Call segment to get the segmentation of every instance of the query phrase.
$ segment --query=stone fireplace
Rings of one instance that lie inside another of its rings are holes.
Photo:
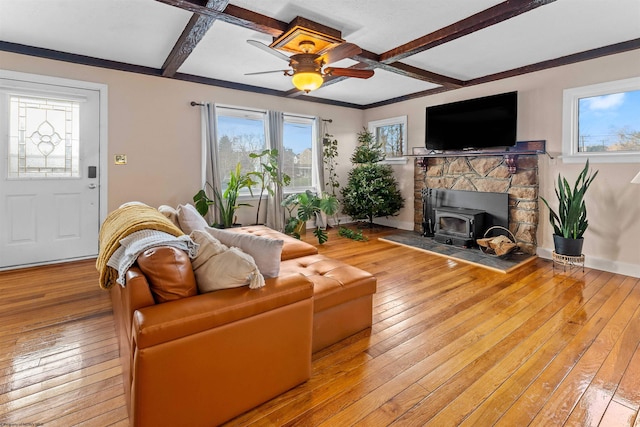
[[[537,155],[521,155],[517,157],[515,174],[510,172],[509,168],[513,169],[513,164],[507,165],[502,155],[494,156],[475,156],[417,158],[414,170],[414,230],[423,233],[423,189],[459,190],[475,192],[508,193],[508,227],[523,252],[535,255],[537,246],[536,236],[539,216],[538,205],[538,162]]]

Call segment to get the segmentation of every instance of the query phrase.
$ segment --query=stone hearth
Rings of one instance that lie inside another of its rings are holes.
[[[538,176],[538,159],[536,155],[522,155],[517,158],[517,173],[510,174],[502,156],[450,157],[425,158],[426,168],[421,165],[422,159],[415,159],[414,176],[414,231],[422,232],[422,201],[421,190],[426,187],[432,188],[484,192],[509,193],[509,227],[522,251],[529,254],[535,254],[537,246],[536,236],[539,217],[538,194],[539,185]]]

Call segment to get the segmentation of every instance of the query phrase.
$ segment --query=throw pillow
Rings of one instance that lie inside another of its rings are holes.
[[[159,246],[148,249],[139,255],[137,259],[137,264],[145,276],[149,284],[150,290],[156,303],[161,303],[191,296],[198,294],[197,290],[196,281],[189,256],[183,250],[168,246]]]
[[[237,248],[229,248],[209,234],[195,229],[190,236],[194,241],[200,245],[198,254],[192,263],[198,290],[202,293],[223,289],[232,288],[248,285],[253,289],[264,286],[264,278],[260,273],[252,257]]]
[[[178,220],[180,227],[185,234],[189,234],[195,230],[204,230],[208,225],[206,221],[200,214],[194,206],[190,204],[185,205],[179,205],[177,209]]]
[[[180,228],[180,225],[178,221],[178,213],[176,209],[170,206],[166,205],[162,205],[158,207],[158,211],[161,213],[171,221],[176,227]]]
[[[266,278],[278,277],[279,273],[282,251],[284,240],[261,237],[249,234],[232,232],[206,226],[206,230],[214,237],[224,244],[231,247],[237,247],[247,254],[251,255],[263,276]]]

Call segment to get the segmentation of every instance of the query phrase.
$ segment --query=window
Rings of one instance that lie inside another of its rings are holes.
[[[251,153],[261,153],[264,149],[269,148],[268,139],[269,131],[266,111],[252,110],[238,107],[216,106],[218,157],[218,164],[222,189],[226,188],[229,178],[229,172],[234,169],[239,162],[243,173],[260,170],[260,160],[249,158]],[[279,151],[283,160],[281,171],[291,176],[291,184],[285,188],[285,192],[299,192],[315,188],[314,171],[315,166],[314,157],[314,149],[317,139],[315,118],[284,114],[283,141],[274,141],[270,144]]]
[[[41,98],[29,96],[10,96],[9,166],[8,175],[9,179],[30,178],[80,178],[79,165],[79,103],[75,101]]]
[[[383,143],[386,156],[384,163],[406,163],[407,147],[407,116],[401,116],[387,119],[369,122],[369,131],[373,134],[376,141]]]
[[[262,111],[249,110],[227,107],[216,107],[218,154],[218,163],[222,189],[226,188],[229,181],[229,174],[240,162],[243,174],[259,169],[259,162],[249,157],[249,153],[261,153],[266,147],[266,113]]]
[[[587,158],[592,162],[640,162],[640,77],[564,90],[563,103],[563,162],[584,162]]]
[[[290,115],[284,114],[283,147],[280,151],[283,153],[283,164],[281,170],[291,177],[291,184],[284,190],[287,192],[302,192],[306,190],[315,188],[313,180],[313,168],[316,163],[313,161],[316,137],[315,126],[315,119]]]

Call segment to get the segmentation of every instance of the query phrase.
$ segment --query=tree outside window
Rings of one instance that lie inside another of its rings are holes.
[[[236,164],[240,163],[242,172],[246,173],[259,170],[259,161],[250,158],[249,154],[262,152],[266,147],[266,136],[265,127],[266,113],[230,109],[219,107],[217,113],[218,161],[219,171],[223,190],[227,186],[229,179],[229,172],[236,169]]]
[[[315,138],[315,132],[314,119],[304,117],[300,117],[285,115],[284,120],[283,150],[284,155],[282,171],[291,177],[291,183],[288,192],[301,192],[307,189],[313,189],[313,149]]]
[[[258,111],[232,107],[217,107],[216,112],[217,128],[218,160],[219,172],[223,191],[229,180],[229,172],[235,169],[240,162],[243,174],[260,170],[260,159],[254,159],[250,158],[251,153],[260,154],[267,146],[268,124],[266,111]],[[316,139],[315,121],[313,118],[284,114],[283,142],[280,146],[277,142],[275,147],[281,154],[282,162],[281,171],[291,177],[291,184],[287,187],[286,192],[302,192],[308,189],[314,189],[313,176],[313,149]]]

